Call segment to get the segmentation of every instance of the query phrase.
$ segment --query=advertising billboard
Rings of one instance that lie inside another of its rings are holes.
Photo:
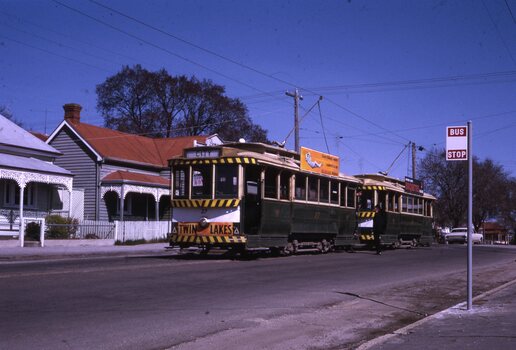
[[[327,175],[338,176],[339,172],[339,157],[330,154],[324,153],[306,148],[301,146],[301,170],[322,174]]]

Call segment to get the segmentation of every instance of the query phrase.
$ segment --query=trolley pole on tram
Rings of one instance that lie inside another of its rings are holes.
[[[303,98],[299,93],[298,89],[296,88],[294,93],[288,91],[287,90],[286,95],[294,98],[294,119],[295,141],[295,151],[299,153],[300,152],[299,137],[299,123],[298,110],[299,100],[303,100]]]

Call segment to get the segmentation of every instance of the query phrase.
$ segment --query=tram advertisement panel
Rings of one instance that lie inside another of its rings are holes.
[[[313,150],[301,146],[301,170],[322,174],[326,175],[339,176],[339,157],[332,155]]]

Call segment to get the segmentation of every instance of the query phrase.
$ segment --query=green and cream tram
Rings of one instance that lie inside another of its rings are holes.
[[[278,147],[259,143],[234,143],[215,146],[204,146],[185,149],[182,156],[168,161],[171,168],[172,222],[171,246],[187,247],[194,246],[206,249],[217,247],[239,250],[263,248],[290,253],[309,250],[326,252],[337,246],[344,246],[352,244],[356,223],[356,192],[361,182],[356,178],[339,174],[339,157],[303,148],[301,154]]]
[[[397,247],[401,245],[429,245],[433,239],[432,225],[433,221],[433,207],[436,197],[422,191],[422,184],[418,181],[407,177],[404,181],[379,174],[370,174],[366,175],[355,175],[362,183],[357,196],[358,204],[358,235],[361,244],[373,244],[374,239],[372,229],[373,231],[374,206],[379,205],[385,210],[387,219],[387,228],[381,239],[382,245]]]

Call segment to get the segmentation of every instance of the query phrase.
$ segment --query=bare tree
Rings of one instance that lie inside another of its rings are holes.
[[[158,135],[164,137],[171,137],[174,133],[175,122],[178,116],[181,116],[185,109],[186,99],[189,94],[195,89],[194,84],[185,76],[170,76],[166,70],[162,69],[155,74],[155,79],[152,80],[152,88],[155,94],[156,99],[159,106],[159,112],[160,114],[157,122],[157,126],[159,130]]]
[[[21,127],[23,127],[23,122],[22,122],[13,116],[13,115],[9,108],[5,107],[7,106],[0,105],[0,114],[14,123]]]
[[[259,126],[252,123],[246,107],[240,100],[226,96],[224,87],[213,83],[209,80],[199,80],[194,77],[188,78],[184,76],[171,76],[166,70],[162,69],[156,72],[151,72],[138,65],[131,67],[125,66],[119,73],[107,78],[105,82],[98,85],[96,90],[98,95],[97,108],[105,119],[105,126],[126,132],[145,134],[150,136],[163,137],[209,134],[218,133],[221,138],[227,140],[236,140],[243,137],[251,141],[266,142],[268,132]]]
[[[436,222],[443,226],[450,225],[454,227],[465,225],[467,220],[467,162],[455,161],[446,161],[444,149],[436,149],[429,152],[420,163],[420,176],[425,185],[425,190],[436,195],[438,199],[435,207],[436,211]],[[504,213],[504,205],[509,207],[514,204],[507,204],[511,201],[508,184],[511,180],[501,165],[495,164],[492,160],[488,159],[481,161],[475,158],[473,162],[473,226],[478,230],[487,219],[499,217]]]
[[[152,73],[143,68],[139,65],[132,67],[124,66],[122,70],[115,75],[108,78],[104,83],[97,85],[96,90],[98,98],[97,101],[97,108],[102,114],[105,120],[105,126],[111,128],[121,131],[130,133],[154,135],[156,131],[156,123],[159,115],[159,111],[152,86],[153,77]]]
[[[501,165],[495,164],[491,159],[487,159],[482,162],[478,161],[474,161],[473,192],[473,224],[477,232],[484,222],[489,218],[500,216],[503,210],[504,204],[507,200],[508,190],[507,185],[509,177]]]

